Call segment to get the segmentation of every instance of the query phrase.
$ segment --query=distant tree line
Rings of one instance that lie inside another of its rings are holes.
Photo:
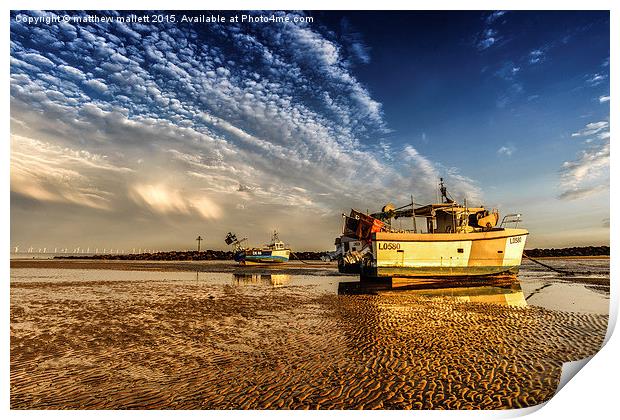
[[[122,254],[75,255],[53,257],[60,259],[88,259],[111,260],[143,260],[166,261],[189,261],[220,260],[232,260],[234,255],[233,251],[204,250],[206,251],[170,251],[150,253]],[[290,258],[290,260],[300,259],[303,260],[320,260],[322,256],[327,255],[327,252],[321,252],[305,251],[303,252],[295,252]]]
[[[234,255],[233,251],[206,250],[207,251],[171,251],[151,253],[121,254],[82,255],[60,256],[54,257],[62,259],[89,259],[112,260],[142,260],[171,261],[232,260]],[[530,249],[525,251],[526,255],[534,258],[539,257],[557,257],[580,256],[610,256],[610,246],[587,246],[585,247],[555,248],[540,248]],[[325,252],[304,251],[298,251],[291,254],[290,260],[300,259],[303,260],[320,260],[329,253]]]
[[[610,256],[610,246],[587,246],[585,247],[553,248],[547,249],[536,248],[534,249],[525,250],[525,254],[531,257],[557,257],[580,256]]]

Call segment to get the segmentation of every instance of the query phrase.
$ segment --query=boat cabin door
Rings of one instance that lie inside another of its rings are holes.
[[[397,249],[397,256],[396,265],[402,267],[404,266],[404,250],[399,249],[398,251]]]
[[[434,218],[432,217],[427,217],[427,232],[430,233],[434,233],[435,228],[434,223]]]

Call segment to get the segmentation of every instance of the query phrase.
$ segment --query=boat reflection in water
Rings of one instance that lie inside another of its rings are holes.
[[[233,281],[237,284],[252,285],[250,284],[260,285],[264,285],[276,287],[283,286],[291,282],[291,276],[287,274],[261,274],[239,273],[233,273]]]
[[[441,282],[428,279],[417,284],[412,284],[402,287],[391,287],[385,284],[360,282],[343,282],[339,284],[338,293],[343,295],[354,294],[376,294],[380,292],[395,292],[402,291],[410,295],[414,294],[428,298],[451,299],[461,302],[466,302],[494,304],[516,307],[526,307],[527,303],[519,282],[516,277],[490,279],[483,282],[479,280],[475,281],[452,283]]]

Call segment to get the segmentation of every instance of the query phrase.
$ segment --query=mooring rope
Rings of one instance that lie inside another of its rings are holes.
[[[292,256],[293,256],[298,260],[304,264],[309,265],[317,265],[315,264],[308,263],[299,258],[295,253],[291,251],[292,252],[290,252]]]
[[[574,273],[570,271],[566,271],[558,269],[555,268],[545,264],[529,256],[523,252],[523,256],[528,259],[546,268],[559,273],[562,274],[569,275],[573,275]]]

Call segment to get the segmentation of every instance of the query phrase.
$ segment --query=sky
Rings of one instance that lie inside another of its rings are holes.
[[[205,238],[201,248],[225,249],[224,236],[230,230],[257,246],[268,241],[274,228],[294,250],[330,250],[341,229],[341,214],[353,209],[377,211],[386,203],[435,202],[438,179],[443,177],[451,195],[460,202],[498,208],[501,214],[520,212],[530,233],[526,248],[609,245],[609,13],[596,11],[322,12],[56,12],[16,11],[10,15],[11,57],[11,249],[48,248],[185,249],[195,247],[198,234]],[[273,16],[289,22],[256,21]],[[210,17],[223,17],[225,22],[204,22]],[[249,14],[255,22],[241,21]]]

